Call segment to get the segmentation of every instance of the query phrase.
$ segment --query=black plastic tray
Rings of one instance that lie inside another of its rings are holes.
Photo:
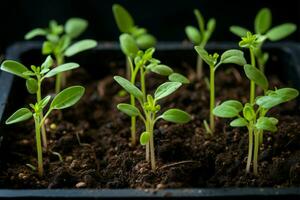
[[[181,189],[161,189],[163,190],[147,189],[143,190],[139,189],[32,189],[0,189],[0,198],[5,199],[19,198],[22,199],[80,199],[137,199],[141,198],[146,199],[159,199],[165,197],[181,199],[183,198],[204,199],[250,199],[254,198],[259,199],[280,199],[284,198],[293,199],[300,199],[300,188],[252,188],[247,187],[243,188],[203,188]],[[280,53],[280,60],[285,63],[284,68],[280,69],[271,69],[277,71],[282,79],[291,82],[296,88],[300,89],[300,45],[293,43],[277,43],[275,44],[267,44],[265,48],[268,50]],[[115,59],[119,60],[123,58],[122,54],[117,43],[109,42],[100,42],[99,46],[89,53],[84,54],[74,59],[80,60],[81,65],[94,66],[88,69],[91,73],[98,71],[98,77],[105,73],[109,73],[109,69],[102,69],[99,75],[99,68],[95,67],[96,61],[92,59],[97,54],[97,66],[101,64],[103,66]],[[191,45],[184,45],[180,43],[167,42],[158,44],[157,48],[159,57],[163,57],[165,63],[172,65],[184,59],[191,60],[192,64],[195,60],[196,53]],[[6,53],[6,59],[11,59],[23,62],[31,62],[31,57],[38,64],[42,58],[35,58],[35,56],[27,56],[33,53],[37,53],[41,47],[41,42],[20,42],[9,47]],[[4,125],[5,113],[8,109],[7,100],[13,88],[14,77],[6,72],[0,71],[0,129]],[[209,43],[206,49],[222,51],[232,48],[238,48],[236,43],[225,42],[227,43]],[[5,133],[0,132],[0,136],[5,136]],[[0,146],[0,151],[4,150]]]

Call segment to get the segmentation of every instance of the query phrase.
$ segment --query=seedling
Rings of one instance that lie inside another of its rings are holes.
[[[56,65],[61,65],[65,63],[65,57],[70,57],[76,54],[89,49],[94,48],[97,44],[96,40],[86,39],[75,42],[72,41],[80,36],[86,29],[89,23],[85,20],[80,18],[71,18],[63,25],[59,25],[55,20],[51,20],[48,28],[37,28],[32,30],[25,35],[25,39],[28,40],[38,36],[44,36],[47,40],[43,43],[42,52],[45,55],[54,55],[56,61]],[[62,73],[58,73],[56,76],[55,91],[57,94],[65,84],[66,80],[66,76]]]
[[[189,83],[189,80],[181,74],[175,73],[173,71],[169,66],[163,64],[157,59],[152,56],[156,50],[152,47],[144,51],[139,50],[132,36],[125,33],[120,36],[120,40],[121,48],[123,52],[127,57],[130,69],[130,83],[135,85],[136,81],[136,78],[139,72],[140,77],[140,81],[141,89],[143,96],[143,100],[146,101],[146,75],[151,72],[164,76],[168,76],[170,81],[175,81],[183,83]],[[131,143],[134,147],[136,143],[136,116],[131,116]],[[130,94],[130,104],[135,107],[135,99],[134,95]]]
[[[204,19],[201,13],[198,9],[194,9],[194,14],[197,20],[198,24],[198,28],[194,26],[188,26],[185,28],[185,32],[190,41],[196,46],[200,46],[203,50],[205,47],[215,29],[216,24],[216,20],[213,18],[209,19],[208,23],[206,25]],[[200,81],[203,75],[203,62],[202,58],[198,54],[197,59],[197,69],[196,73],[197,77]]]
[[[229,100],[224,102],[213,110],[214,115],[224,118],[236,118],[229,124],[233,127],[247,127],[249,136],[248,156],[247,160],[246,171],[248,174],[250,171],[251,162],[253,162],[253,171],[255,175],[258,175],[258,157],[259,147],[263,142],[263,135],[264,131],[276,132],[277,130],[278,119],[273,117],[267,116],[268,111],[272,108],[280,104],[291,100],[297,97],[299,93],[296,89],[290,88],[285,88],[272,90],[268,90],[268,82],[264,74],[258,69],[253,66],[249,65],[245,65],[244,68],[247,77],[261,87],[266,91],[264,96],[257,97],[254,104],[247,103],[243,106],[239,101],[233,100]]]
[[[244,53],[242,51],[233,49],[231,50],[226,51],[222,54],[220,59],[218,63],[219,54],[216,53],[212,54],[208,54],[208,52],[200,46],[196,46],[195,49],[200,57],[209,65],[210,71],[209,89],[210,91],[210,125],[209,127],[205,119],[204,123],[206,130],[209,134],[213,134],[215,127],[214,119],[213,110],[215,106],[215,73],[219,66],[223,64],[227,64],[229,63],[236,64],[242,66],[246,65],[246,61],[244,57]]]
[[[135,23],[133,18],[129,12],[122,6],[118,4],[114,4],[112,7],[113,14],[117,25],[121,33],[126,33],[131,35],[134,39],[136,43],[139,48],[144,50],[155,46],[156,42],[156,40],[154,36],[148,33],[146,29],[144,28],[138,27]]]
[[[62,91],[55,96],[50,105],[49,108],[44,117],[42,115],[44,109],[48,104],[52,96],[47,96],[34,104],[30,104],[31,110],[27,108],[21,108],[18,110],[7,119],[6,122],[7,125],[16,123],[24,121],[29,119],[33,117],[35,124],[35,130],[36,144],[37,152],[38,168],[38,172],[39,176],[43,176],[43,157],[42,153],[41,134],[40,130],[43,125],[45,120],[53,110],[59,110],[67,108],[72,106],[79,101],[79,99],[83,96],[84,92],[84,88],[81,86],[74,86],[67,88]],[[57,69],[57,67],[46,74],[53,75],[53,70]]]
[[[158,101],[168,96],[177,90],[183,83],[177,82],[166,82],[160,85],[156,90],[153,96],[148,94],[146,100],[144,98],[143,92],[128,80],[119,76],[115,76],[114,78],[120,86],[122,86],[125,90],[136,98],[140,104],[141,108],[128,104],[122,103],[117,106],[119,110],[126,114],[130,116],[138,117],[144,122],[145,130],[140,136],[140,142],[142,145],[146,145],[146,161],[150,161],[152,170],[156,169],[155,153],[154,144],[154,139],[153,132],[155,124],[159,119],[163,119],[170,122],[181,124],[189,122],[191,119],[190,115],[183,111],[179,109],[170,109],[166,111],[157,117],[157,113],[161,110],[160,104],[159,106]]]
[[[1,66],[1,70],[8,72],[22,78],[26,80],[26,85],[27,91],[31,94],[35,94],[36,98],[37,104],[41,104],[42,98],[42,93],[41,89],[42,87],[42,83],[44,79],[52,77],[58,74],[59,73],[74,69],[79,67],[80,66],[76,63],[67,63],[57,66],[56,68],[50,69],[54,64],[54,60],[49,55],[41,66],[37,66],[31,65],[30,69],[27,68],[27,67],[20,63],[12,60],[7,60],[3,62]],[[44,126],[42,124],[42,135],[43,145],[47,150],[47,139]],[[36,116],[40,116],[39,122],[43,117],[43,113],[41,110],[40,113]]]
[[[295,32],[297,28],[295,24],[291,23],[285,23],[271,28],[272,24],[272,15],[270,9],[266,8],[262,8],[258,13],[255,18],[254,25],[254,33],[256,34],[257,40],[257,44],[255,48],[253,49],[255,57],[256,57],[259,69],[264,72],[265,65],[268,60],[269,56],[270,55],[266,52],[262,52],[262,47],[265,41],[269,40],[272,41],[278,41],[290,35],[294,32]],[[231,26],[230,29],[231,32],[240,37],[245,37],[247,36],[247,32],[252,32],[247,29],[239,26]]]
[[[141,50],[145,50],[155,46],[156,44],[156,39],[153,35],[149,34],[145,28],[141,28],[136,25],[133,18],[127,10],[122,6],[118,4],[114,4],[112,7],[113,14],[117,25],[121,33],[124,35],[124,33],[129,35],[131,36],[133,41],[135,41],[136,50],[141,49]],[[127,78],[130,79],[130,64],[126,58],[126,70]],[[124,55],[128,56],[127,54]]]

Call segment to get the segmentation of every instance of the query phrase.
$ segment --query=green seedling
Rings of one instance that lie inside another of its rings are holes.
[[[27,108],[21,108],[11,115],[6,121],[7,125],[16,123],[24,121],[29,119],[33,117],[35,124],[35,132],[36,142],[37,154],[38,168],[37,166],[39,176],[43,176],[43,157],[42,153],[41,134],[40,130],[43,125],[45,120],[53,110],[59,110],[67,108],[72,106],[79,101],[79,99],[83,96],[84,92],[84,88],[81,86],[73,86],[63,90],[55,96],[50,105],[48,110],[43,118],[41,118],[43,111],[50,101],[51,96],[47,96],[34,104],[30,104],[31,110]],[[47,72],[50,73],[51,71]]]
[[[206,25],[204,19],[201,13],[198,9],[194,9],[194,13],[198,23],[198,28],[194,26],[188,26],[185,28],[185,32],[188,38],[194,45],[195,46],[199,46],[204,49],[211,36],[215,29],[216,24],[216,20],[213,18],[209,19],[208,23]],[[198,54],[197,59],[197,64],[196,73],[197,77],[200,81],[203,75],[203,62],[202,58]]]
[[[122,6],[118,4],[114,4],[112,7],[113,14],[118,28],[122,34],[129,34],[135,42],[137,49],[145,50],[149,48],[154,47],[156,44],[156,39],[153,35],[149,34],[145,28],[141,28],[136,25],[133,18],[127,10]],[[127,58],[126,67],[126,72],[128,80],[130,76],[130,64]],[[124,55],[128,56],[127,54]]]
[[[148,33],[146,29],[145,28],[141,28],[136,25],[133,18],[127,10],[122,6],[118,4],[114,4],[112,7],[113,14],[117,25],[121,33],[125,33],[129,34],[133,37],[136,42],[136,43],[139,48],[144,50],[155,46],[156,42],[156,40],[154,36]]]
[[[39,66],[31,65],[30,69],[27,68],[27,67],[20,63],[12,60],[5,60],[1,65],[1,70],[5,71],[9,73],[13,74],[26,80],[26,85],[27,91],[31,94],[35,94],[37,103],[39,105],[42,100],[42,93],[41,89],[42,87],[42,83],[44,79],[49,78],[55,76],[59,73],[60,73],[74,69],[79,67],[80,66],[76,63],[67,63],[60,65],[55,68],[51,69],[52,66],[53,68],[54,63],[53,59],[49,55],[41,66]],[[47,148],[47,138],[44,126],[42,124],[42,135],[43,145],[46,150]],[[43,117],[43,112],[41,111],[38,116],[40,117],[40,122]]]
[[[266,8],[262,8],[258,13],[255,18],[254,25],[254,33],[256,34],[257,40],[257,44],[255,48],[253,49],[257,62],[259,69],[264,72],[265,65],[269,58],[269,54],[268,53],[263,51],[262,48],[264,42],[268,40],[273,41],[278,41],[290,35],[294,32],[296,31],[297,27],[295,24],[291,23],[285,23],[271,28],[272,24],[272,15],[270,9]],[[231,26],[230,29],[231,32],[240,37],[245,37],[247,36],[247,32],[252,32],[247,29],[239,26]]]
[[[243,66],[247,63],[244,57],[244,53],[242,51],[233,49],[231,50],[225,51],[221,56],[220,60],[218,62],[219,54],[215,53],[212,55],[213,54],[208,54],[208,52],[200,46],[196,46],[195,49],[200,57],[204,60],[204,62],[208,64],[210,69],[210,78],[209,82],[210,98],[210,127],[205,120],[204,124],[208,133],[213,134],[215,127],[214,119],[213,110],[215,107],[215,73],[218,68],[223,64],[227,64],[230,63],[238,65]]]
[[[153,133],[155,124],[159,119],[163,119],[170,122],[181,124],[189,122],[191,119],[190,115],[183,111],[179,109],[170,109],[158,116],[157,115],[161,108],[158,102],[162,99],[168,96],[177,90],[183,83],[177,82],[166,82],[160,85],[156,90],[153,96],[148,94],[145,100],[144,95],[142,91],[129,81],[126,79],[119,76],[115,76],[114,78],[117,83],[125,89],[125,90],[136,98],[140,104],[140,110],[138,107],[128,104],[122,103],[117,106],[119,110],[131,117],[138,117],[144,122],[145,130],[140,136],[140,142],[142,145],[146,145],[146,161],[150,161],[152,170],[156,169],[155,153],[154,144],[154,137]]]
[[[174,73],[172,68],[168,66],[163,64],[157,59],[153,57],[154,51],[155,53],[155,48],[152,47],[144,51],[139,50],[134,39],[131,35],[125,33],[120,36],[120,40],[121,48],[123,52],[127,57],[130,69],[130,83],[135,85],[137,76],[139,75],[140,79],[141,90],[143,95],[143,100],[146,101],[146,75],[150,72],[152,72],[163,76],[167,76],[170,81],[175,81],[180,82],[186,84],[190,81],[184,76],[178,73]],[[136,116],[131,116],[131,143],[134,147],[136,143]],[[134,95],[130,94],[130,104],[135,107],[135,99]]]
[[[55,20],[51,20],[48,28],[37,28],[32,30],[25,35],[25,39],[28,40],[38,36],[44,36],[47,40],[43,43],[42,52],[45,55],[53,55],[55,58],[57,66],[61,65],[65,63],[65,57],[70,57],[76,54],[89,49],[96,47],[97,43],[95,40],[90,39],[86,39],[75,42],[72,41],[80,36],[86,29],[89,23],[85,20],[80,18],[71,18],[63,25],[59,25]],[[55,91],[57,94],[66,83],[66,77],[64,73],[59,73],[56,76]]]
[[[249,138],[248,155],[247,159],[246,172],[249,173],[250,171],[251,162],[253,162],[253,171],[255,175],[258,175],[258,157],[259,147],[263,142],[263,135],[264,131],[276,132],[277,130],[278,119],[267,115],[268,111],[274,107],[278,105],[291,100],[297,97],[299,93],[296,89],[290,88],[285,88],[272,90],[268,90],[268,82],[264,74],[258,69],[250,65],[245,65],[244,68],[247,77],[256,84],[261,87],[265,90],[265,95],[257,97],[253,104],[247,103],[243,106],[239,101],[233,100],[229,100],[224,102],[213,110],[214,115],[224,118],[236,118],[229,124],[233,127],[247,127]]]

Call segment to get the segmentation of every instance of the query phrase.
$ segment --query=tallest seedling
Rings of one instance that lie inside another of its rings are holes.
[[[255,18],[254,24],[254,32],[256,36],[257,38],[257,43],[253,51],[257,61],[258,67],[263,73],[264,71],[265,65],[268,60],[269,56],[268,52],[263,52],[262,47],[265,41],[267,40],[274,41],[278,41],[290,35],[294,32],[296,31],[296,25],[292,23],[285,23],[271,28],[272,22],[272,15],[270,9],[266,8],[262,8],[258,13]],[[253,32],[253,31],[249,31],[248,29],[238,26],[231,26],[230,29],[231,32],[240,37],[247,37],[247,32]]]
[[[93,48],[97,45],[96,41],[90,39],[86,39],[78,41],[73,44],[73,40],[80,36],[86,29],[89,23],[85,20],[80,18],[70,18],[64,26],[59,24],[55,21],[51,20],[48,28],[36,28],[29,32],[25,35],[25,39],[28,40],[38,36],[44,36],[47,40],[43,43],[42,52],[45,55],[50,55],[52,54],[55,58],[57,66],[65,63],[65,57],[70,57],[80,52]],[[66,80],[66,76],[62,73],[58,73],[56,76],[55,92],[58,93],[65,84]]]

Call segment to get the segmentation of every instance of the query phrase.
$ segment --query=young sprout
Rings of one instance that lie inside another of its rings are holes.
[[[47,40],[43,43],[42,52],[45,55],[54,55],[56,61],[56,65],[61,65],[65,63],[65,57],[70,57],[80,52],[96,47],[97,43],[95,40],[90,39],[86,39],[75,42],[73,40],[80,36],[86,29],[89,23],[85,20],[80,18],[71,18],[63,25],[59,25],[55,20],[51,20],[48,28],[37,28],[32,30],[25,35],[25,39],[28,40],[38,36],[44,36]],[[65,74],[59,72],[56,76],[55,91],[57,94],[65,84],[66,80]]]
[[[195,46],[195,49],[200,57],[209,65],[210,71],[210,78],[209,82],[210,94],[210,126],[208,126],[206,120],[204,120],[204,124],[208,133],[213,134],[215,129],[213,110],[215,106],[215,72],[218,68],[220,65],[229,63],[236,64],[242,66],[244,66],[246,63],[244,56],[244,54],[242,51],[233,49],[231,50],[226,51],[222,54],[220,59],[218,63],[219,54],[215,53],[212,55],[213,54],[208,54],[208,52],[200,46]]]
[[[74,86],[67,88],[62,91],[55,96],[50,105],[49,108],[44,117],[42,117],[43,110],[48,104],[52,96],[47,96],[34,104],[30,104],[31,110],[27,108],[21,108],[11,115],[5,122],[7,125],[16,123],[24,121],[29,119],[33,117],[35,124],[35,128],[36,146],[37,150],[38,172],[39,176],[43,176],[43,157],[42,153],[41,134],[40,130],[43,125],[45,120],[53,110],[59,110],[67,108],[72,106],[79,101],[79,99],[83,96],[84,92],[84,88],[81,86]],[[50,73],[51,71],[47,72]]]
[[[31,68],[29,69],[22,64],[18,62],[11,60],[5,60],[1,65],[1,70],[5,71],[9,73],[13,74],[26,80],[26,85],[27,91],[31,94],[35,94],[36,98],[37,104],[41,104],[42,98],[42,93],[41,89],[42,87],[42,83],[45,78],[49,78],[54,76],[58,74],[59,73],[74,69],[79,67],[80,66],[76,63],[67,63],[57,66],[56,68],[50,69],[53,66],[54,62],[50,55],[49,55],[41,66],[37,66],[31,65]],[[47,150],[47,139],[44,126],[42,124],[42,135],[43,145]],[[43,117],[43,112],[41,111],[38,116],[40,117],[40,121]]]
[[[262,47],[265,41],[268,40],[273,41],[277,41],[282,39],[290,35],[294,32],[296,31],[296,25],[292,23],[285,23],[271,28],[272,24],[272,15],[270,9],[266,8],[262,8],[258,13],[255,18],[254,25],[254,33],[256,34],[257,40],[257,44],[255,48],[253,49],[258,65],[259,69],[264,72],[265,65],[268,60],[269,56],[270,55],[266,52],[262,52]],[[252,32],[247,29],[239,26],[231,26],[230,29],[231,32],[240,37],[245,37],[247,36],[247,32]]]
[[[121,33],[125,33],[129,34],[133,37],[136,42],[136,43],[139,48],[144,50],[155,46],[156,42],[156,40],[154,36],[148,33],[146,29],[136,26],[132,16],[130,14],[124,7],[118,4],[114,4],[112,7],[113,14],[117,25]]]
[[[162,99],[168,96],[177,90],[183,83],[177,82],[166,82],[160,85],[156,90],[153,96],[148,94],[146,99],[144,99],[143,92],[128,80],[119,76],[115,76],[114,78],[118,83],[121,86],[129,93],[135,97],[140,103],[141,109],[135,106],[128,104],[122,103],[117,106],[119,110],[126,114],[130,116],[138,117],[144,122],[145,130],[140,137],[140,142],[142,145],[146,145],[146,161],[150,161],[152,170],[156,169],[155,159],[154,138],[153,132],[155,124],[159,119],[163,119],[170,122],[181,124],[189,122],[191,119],[190,115],[183,111],[179,109],[170,109],[166,111],[162,114],[158,116],[157,115],[161,108],[158,102]]]
[[[258,175],[258,157],[259,147],[263,142],[263,135],[264,131],[276,132],[277,130],[278,119],[267,115],[268,111],[272,108],[280,104],[291,100],[297,97],[299,93],[296,89],[290,88],[285,88],[272,90],[268,90],[268,82],[264,74],[258,69],[250,65],[245,65],[244,68],[247,77],[265,90],[265,96],[260,96],[255,99],[255,104],[247,103],[243,106],[239,101],[233,100],[229,100],[224,102],[213,110],[214,115],[224,118],[236,118],[229,124],[233,127],[247,127],[249,136],[248,156],[247,159],[246,172],[249,173],[250,171],[251,162],[253,162],[253,171],[255,175]]]
[[[195,46],[199,46],[204,49],[211,36],[215,29],[216,24],[216,20],[213,18],[209,19],[208,23],[206,25],[204,19],[201,13],[198,9],[194,9],[194,13],[198,23],[198,28],[194,26],[188,26],[185,28],[185,32],[188,38],[194,45]],[[199,55],[197,57],[197,66],[196,73],[197,77],[200,81],[203,75],[203,61]]]
[[[130,35],[135,43],[137,48],[135,49],[140,49],[145,50],[149,48],[154,47],[156,44],[156,39],[153,35],[149,34],[145,28],[141,28],[135,25],[133,18],[127,10],[122,6],[118,4],[114,4],[112,7],[113,14],[117,25],[121,33]],[[130,64],[126,58],[126,71],[127,77],[129,80],[130,74]],[[128,56],[127,54],[124,55]]]
[[[173,71],[169,66],[163,64],[157,59],[153,58],[153,55],[156,49],[152,47],[144,51],[139,50],[137,46],[135,41],[131,35],[125,33],[120,36],[120,40],[121,48],[123,52],[127,56],[130,69],[130,80],[131,84],[135,85],[137,76],[139,74],[141,89],[143,95],[143,99],[146,100],[146,75],[151,72],[164,76],[168,76],[170,81],[175,81],[187,84],[189,80],[181,74],[175,73]],[[136,143],[136,116],[131,116],[131,143],[134,147]],[[135,99],[134,95],[130,94],[130,104],[135,107]]]

